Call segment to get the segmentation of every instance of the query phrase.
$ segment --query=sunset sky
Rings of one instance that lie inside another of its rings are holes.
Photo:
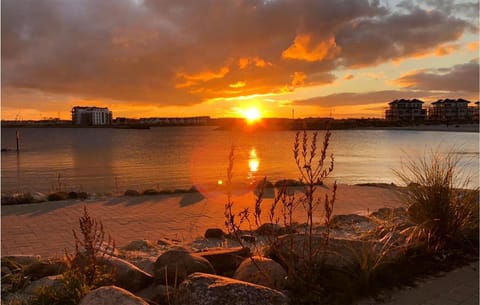
[[[297,117],[317,116],[352,117],[382,117],[387,103],[395,98],[419,98],[427,102],[443,98],[464,98],[475,102],[479,97],[479,1],[425,0],[412,1],[338,0],[116,0],[1,0],[1,23],[2,119],[41,119],[45,117],[70,118],[70,108],[75,105],[108,106],[115,117],[162,117],[208,115],[214,117],[238,116],[255,106],[265,117],[291,117],[293,108]]]

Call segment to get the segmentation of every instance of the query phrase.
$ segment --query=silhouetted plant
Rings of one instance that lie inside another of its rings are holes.
[[[334,164],[333,154],[327,159],[327,152],[332,132],[326,130],[322,147],[318,149],[317,144],[318,132],[313,133],[311,140],[306,132],[296,134],[293,150],[294,159],[301,176],[301,183],[298,187],[302,187],[305,194],[297,198],[294,192],[287,190],[287,179],[282,187],[278,188],[268,211],[267,217],[271,225],[277,225],[283,220],[284,227],[291,230],[294,226],[293,219],[293,212],[301,205],[304,209],[306,221],[305,231],[300,235],[303,239],[303,249],[299,252],[294,246],[293,235],[290,239],[290,247],[286,254],[273,250],[276,255],[281,255],[280,260],[286,265],[290,282],[299,284],[308,290],[312,287],[315,274],[320,268],[320,257],[328,245],[331,223],[337,188],[334,182],[331,198],[327,193],[323,199],[316,195],[318,185],[322,185],[324,181],[333,170]],[[253,215],[247,207],[238,213],[233,213],[233,203],[231,194],[234,158],[234,150],[232,149],[229,156],[229,165],[227,171],[227,202],[225,206],[225,224],[227,229],[239,243],[243,245],[240,234],[242,225],[247,224],[251,228],[253,223],[258,229],[263,223],[262,218],[264,187],[259,190],[254,206]],[[323,234],[324,243],[314,245],[313,238],[314,212],[320,205],[324,210],[324,224],[326,228]],[[278,235],[274,234],[268,236],[271,250],[276,248],[278,240]],[[262,186],[266,185],[266,177]]]
[[[318,185],[322,185],[324,180],[330,175],[334,168],[334,158],[332,153],[328,162],[327,157],[328,148],[331,136],[330,130],[326,130],[320,152],[318,152],[317,143],[318,132],[314,132],[310,141],[306,131],[296,133],[293,151],[295,162],[301,176],[301,180],[305,185],[305,195],[300,199],[306,213],[306,229],[305,236],[308,266],[313,266],[318,259],[320,253],[319,248],[315,249],[313,243],[313,211],[321,204],[321,199],[315,196]],[[325,240],[325,246],[327,246],[330,232],[331,218],[336,197],[337,186],[335,181],[331,199],[325,194],[324,202],[325,220],[325,224],[327,229],[324,234]],[[308,270],[313,270],[309,267]]]
[[[72,230],[75,242],[75,251],[74,256],[66,255],[67,260],[72,268],[76,269],[85,276],[86,284],[91,287],[102,282],[109,281],[109,276],[105,273],[104,266],[99,263],[99,258],[107,258],[113,255],[115,248],[115,242],[109,234],[107,240],[105,237],[105,233],[102,222],[91,217],[88,213],[86,206],[85,205],[83,216],[79,218],[79,222],[81,239],[74,230]]]
[[[442,154],[435,150],[429,155],[417,160],[410,159],[403,163],[401,169],[394,172],[407,185],[403,193],[405,201],[408,207],[408,219],[415,225],[406,230],[409,242],[425,244],[427,250],[435,252],[445,249],[454,244],[461,244],[473,237],[478,238],[479,216],[479,197],[478,186],[474,189],[468,189],[470,178],[461,179],[461,171],[459,167],[459,157],[452,152]]]

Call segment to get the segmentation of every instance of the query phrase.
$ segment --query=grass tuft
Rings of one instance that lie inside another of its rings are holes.
[[[403,232],[408,234],[408,240],[411,244],[424,245],[428,251],[435,253],[449,248],[467,244],[478,243],[479,215],[479,189],[467,189],[471,178],[460,179],[462,172],[459,166],[460,157],[452,152],[443,154],[434,150],[430,155],[426,155],[422,158],[417,160],[410,159],[402,164],[401,169],[394,172],[407,186],[403,193],[408,210],[408,218],[414,225]]]

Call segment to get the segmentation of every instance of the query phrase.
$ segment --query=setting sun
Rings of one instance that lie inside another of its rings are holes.
[[[245,109],[242,113],[243,116],[246,120],[248,124],[252,124],[261,119],[261,113],[259,109],[257,107],[253,106],[252,107]]]

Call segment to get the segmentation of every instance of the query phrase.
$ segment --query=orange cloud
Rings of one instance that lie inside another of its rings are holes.
[[[272,65],[271,63],[264,60],[258,57],[257,57],[253,58],[253,60],[254,62],[256,67],[260,67],[262,68],[267,66],[271,66]]]
[[[295,86],[293,87],[304,85],[306,77],[306,74],[302,72],[294,72],[292,82],[292,86]]]
[[[259,57],[241,57],[238,61],[238,65],[240,69],[244,69],[248,67],[249,66],[254,65],[255,67],[262,68],[273,65],[269,62]]]
[[[246,68],[249,64],[249,58],[247,57],[243,57],[239,59],[238,64],[239,68],[242,69]]]
[[[324,59],[331,59],[339,53],[339,49],[336,44],[334,37],[330,37],[328,40],[322,41],[313,46],[312,40],[310,35],[306,34],[303,34],[296,37],[293,44],[287,49],[282,52],[282,58],[289,59],[303,60],[309,62],[321,61]]]
[[[350,80],[354,78],[354,75],[353,74],[349,74],[344,76],[344,80]]]
[[[389,81],[388,83],[390,83],[393,85],[395,85],[403,87],[411,87],[415,85],[417,83],[411,78],[418,74],[421,74],[426,72],[426,70],[424,69],[419,69],[421,70],[416,70],[405,73],[403,73],[401,77],[397,79]]]
[[[466,47],[467,47],[467,49],[473,52],[476,52],[479,48],[479,41],[476,41],[468,43]]]
[[[207,71],[198,73],[196,74],[189,74],[182,72],[177,73],[177,79],[181,79],[184,81],[183,82],[176,85],[175,87],[178,88],[183,88],[192,86],[201,82],[206,82],[210,80],[222,78],[230,71],[228,67],[223,67],[217,72]]]
[[[452,44],[454,45],[443,45],[438,47],[435,51],[435,55],[439,56],[443,56],[448,55],[460,49],[460,46],[456,44]]]
[[[246,83],[242,81],[240,81],[233,84],[230,84],[229,87],[234,88],[240,88],[246,86]]]

